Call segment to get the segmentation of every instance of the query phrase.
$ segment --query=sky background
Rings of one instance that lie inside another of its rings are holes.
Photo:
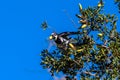
[[[47,39],[53,30],[47,29],[49,30],[43,31],[40,27],[40,26],[43,21],[47,21],[49,26],[51,26],[56,32],[69,31],[77,30],[72,23],[68,17],[65,13],[64,11],[65,9],[73,19],[77,25],[78,20],[75,16],[75,14],[79,13],[78,4],[79,3],[83,4],[83,8],[85,8],[89,5],[90,6],[98,5],[97,4],[99,0],[0,0],[0,80],[48,80],[51,78],[50,75],[47,70],[41,68],[40,63],[40,54],[41,50],[48,47],[49,46],[49,42]],[[119,16],[118,11],[115,4],[114,6],[113,4],[113,0],[104,0],[105,2],[105,7],[104,9],[106,13],[115,14]]]

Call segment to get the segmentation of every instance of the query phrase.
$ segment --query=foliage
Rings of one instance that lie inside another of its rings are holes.
[[[46,30],[48,27],[47,22],[45,21],[41,24],[41,28],[44,30]]]
[[[59,74],[61,72],[66,75],[66,79],[69,80],[74,80],[75,78],[75,76],[80,75],[79,79],[80,78],[82,80],[89,80],[90,78],[95,79],[115,79],[116,78],[120,79],[120,34],[117,30],[117,24],[116,26],[117,20],[117,19],[116,15],[105,14],[103,11],[104,5],[103,1],[101,0],[100,1],[97,6],[93,7],[89,7],[85,9],[83,9],[81,4],[79,4],[79,7],[80,13],[76,15],[78,17],[80,25],[77,32],[81,32],[83,34],[76,34],[73,38],[76,42],[74,44],[77,50],[82,49],[81,51],[75,51],[69,48],[70,49],[65,50],[58,47],[57,47],[52,51],[50,52],[46,49],[44,49],[41,53],[41,58],[42,60],[40,64],[41,65],[46,69],[50,69],[50,71],[53,77],[55,74]]]

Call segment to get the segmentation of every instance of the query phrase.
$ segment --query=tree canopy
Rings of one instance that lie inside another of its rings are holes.
[[[114,14],[108,14],[104,13],[103,9],[104,7],[104,2],[101,0],[100,0],[98,4],[96,6],[92,7],[88,7],[84,9],[83,9],[81,4],[79,4],[79,13],[75,15],[79,20],[80,27],[79,27],[77,31],[69,35],[67,35],[63,38],[67,37],[66,39],[70,41],[71,44],[65,48],[62,47],[66,45],[64,44],[57,44],[56,42],[56,47],[54,50],[50,51],[49,51],[46,49],[42,50],[40,56],[41,54],[41,60],[40,64],[43,68],[48,69],[49,69],[52,76],[53,76],[62,72],[65,76],[66,74],[66,80],[77,80],[76,76],[78,75],[80,76],[78,80],[80,79],[82,80],[93,79],[97,80],[96,79],[120,79],[120,32],[117,31],[117,26],[116,24],[118,19],[116,15]],[[115,0],[115,2],[119,7],[120,2],[119,0]],[[45,25],[43,27],[47,28],[47,23],[45,23],[41,25]],[[74,45],[75,49],[71,49]],[[63,32],[59,33],[62,34]]]

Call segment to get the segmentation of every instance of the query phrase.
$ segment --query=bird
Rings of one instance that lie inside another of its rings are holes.
[[[55,32],[51,33],[51,36],[50,34],[49,39],[54,41],[56,44],[58,48],[63,48],[61,49],[66,50],[70,48],[71,49],[75,51],[76,51],[76,47],[74,45],[71,41],[71,38],[69,38],[70,35],[81,34],[81,32],[77,31],[79,32],[65,32],[59,33],[59,34]],[[83,50],[79,50],[77,51],[81,51]]]

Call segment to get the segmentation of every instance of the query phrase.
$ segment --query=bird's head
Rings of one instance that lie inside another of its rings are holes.
[[[57,39],[58,36],[54,31],[49,37],[50,40],[55,39]]]

